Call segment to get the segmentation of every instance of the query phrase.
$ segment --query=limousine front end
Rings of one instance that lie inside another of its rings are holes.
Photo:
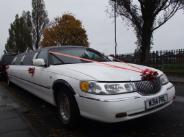
[[[168,81],[166,75],[160,75],[157,79],[150,81],[142,81],[120,82],[122,83],[116,82],[106,82],[84,81],[80,81],[80,89],[83,94],[77,94],[76,97],[80,111],[80,114],[85,117],[93,119],[104,122],[119,122],[128,120],[136,118],[156,112],[172,104],[173,100],[175,96],[175,89],[173,85]]]

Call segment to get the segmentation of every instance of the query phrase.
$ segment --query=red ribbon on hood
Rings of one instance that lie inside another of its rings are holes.
[[[101,65],[107,66],[113,68],[115,68],[123,70],[127,70],[140,73],[142,77],[143,80],[151,80],[155,79],[158,74],[158,72],[156,71],[154,71],[150,69],[144,69],[144,70],[137,67],[131,65],[127,63],[126,64],[132,67],[133,68],[135,68],[133,69],[129,68],[121,67],[114,65],[109,64],[101,62],[100,62],[93,60],[88,59],[79,57],[77,56],[72,55],[58,52],[54,52],[50,51],[49,53],[56,55],[67,57],[71,58],[85,61],[89,62],[93,62]],[[126,62],[122,62],[124,63]],[[136,71],[135,69],[136,68]]]

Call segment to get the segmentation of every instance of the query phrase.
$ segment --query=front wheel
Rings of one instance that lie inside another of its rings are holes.
[[[63,125],[67,127],[74,127],[77,123],[79,116],[79,112],[77,104],[74,97],[71,93],[66,92],[62,92],[61,90],[61,94],[60,92],[57,98],[57,105],[59,117],[60,118]]]

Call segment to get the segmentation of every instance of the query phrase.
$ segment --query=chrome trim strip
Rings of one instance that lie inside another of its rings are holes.
[[[137,96],[131,97],[122,98],[112,99],[106,99],[108,100],[104,99],[99,99],[95,98],[87,97],[80,95],[79,96],[79,97],[92,100],[104,102],[116,102],[123,101],[131,99],[136,99],[141,98]]]
[[[37,83],[26,80],[13,75],[7,75],[10,77],[18,79],[32,84],[35,85],[36,85],[43,88],[47,89],[51,89],[51,87],[42,85],[41,84],[37,84]]]
[[[175,86],[173,85],[169,87],[166,89],[169,90]]]

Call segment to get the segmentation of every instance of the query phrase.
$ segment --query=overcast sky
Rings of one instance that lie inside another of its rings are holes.
[[[90,48],[91,47],[100,51],[106,54],[114,53],[114,24],[113,19],[109,17],[109,15],[106,11],[109,7],[108,0],[45,0],[46,6],[48,13],[49,19],[52,20],[56,17],[61,16],[65,13],[68,12],[72,13],[77,18],[81,20],[87,32],[90,44]],[[184,22],[184,16],[183,12],[178,12],[173,18],[158,30],[154,34],[154,41],[153,50],[171,49],[175,49],[184,48],[183,40],[184,36],[184,32],[183,28]],[[21,14],[23,10],[31,10],[31,0],[0,0],[0,55],[3,53],[4,47],[8,37],[8,31],[10,24],[14,20],[16,13]],[[117,30],[118,28],[117,34],[118,38],[118,53],[133,53],[136,47],[135,43],[136,39],[135,35],[131,28],[127,27],[126,23],[123,23],[121,19],[118,19]]]

